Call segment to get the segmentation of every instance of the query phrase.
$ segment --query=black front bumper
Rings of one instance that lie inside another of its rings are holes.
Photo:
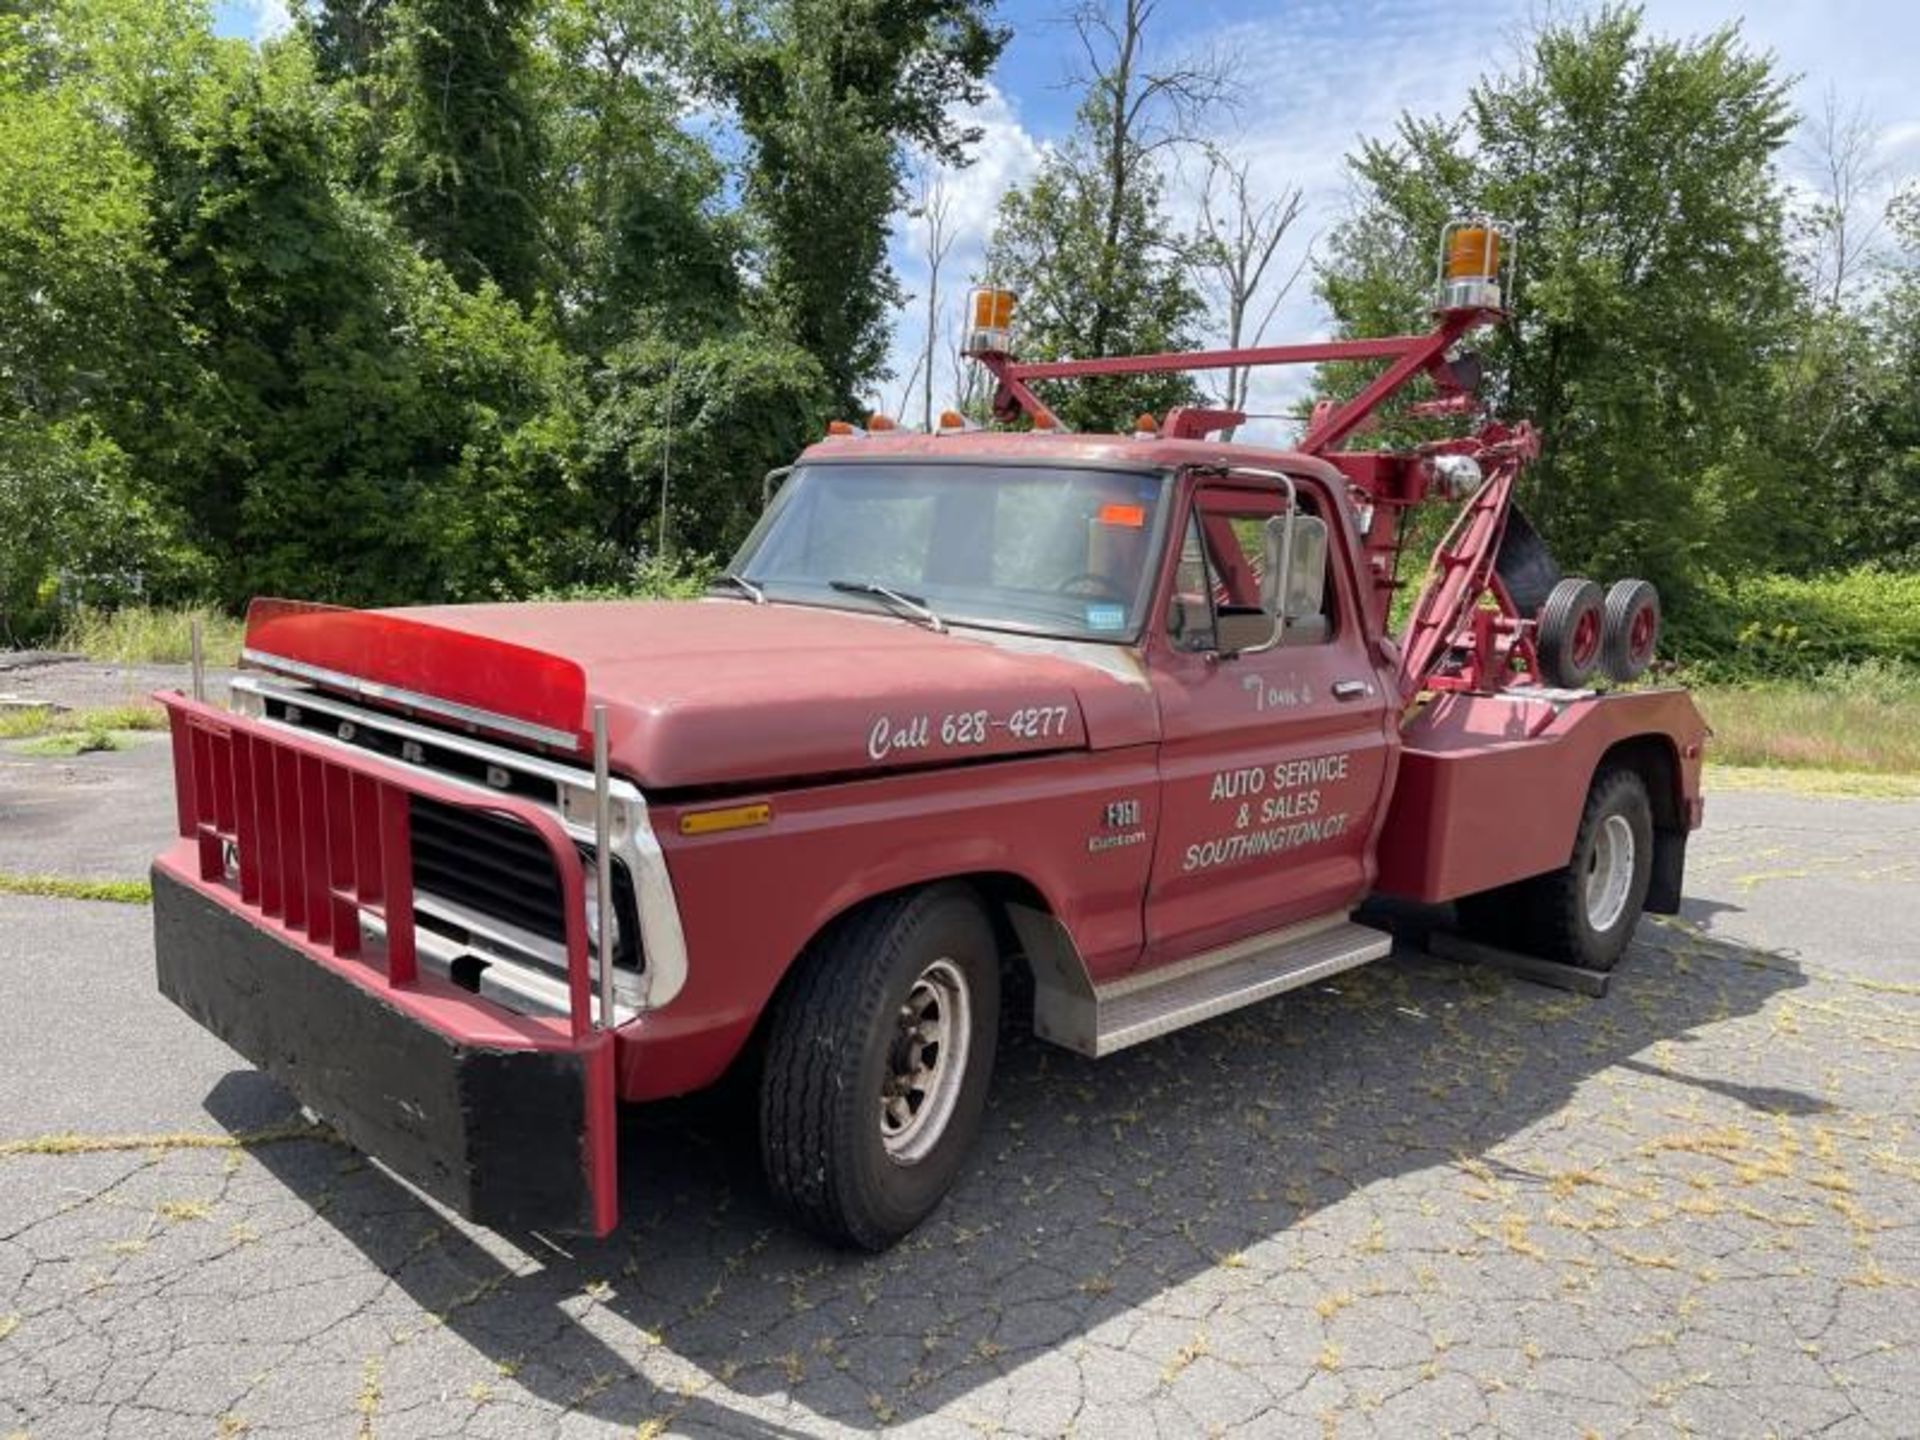
[[[329,1122],[347,1141],[458,1213],[489,1228],[591,1233],[596,1229],[587,1142],[592,1056],[579,1050],[509,1049],[469,1044],[440,1032],[157,865],[152,879],[157,971],[160,992]]]

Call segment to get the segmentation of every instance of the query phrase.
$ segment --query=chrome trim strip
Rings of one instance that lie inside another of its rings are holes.
[[[626,864],[633,883],[645,964],[640,1012],[657,1009],[672,1001],[686,984],[688,955],[679,906],[664,854],[651,823],[648,804],[641,790],[625,779],[610,776],[609,789],[614,808],[614,854]],[[550,781],[556,786],[555,809],[570,836],[591,844],[595,826],[572,818],[565,798],[569,790],[590,798],[593,788],[593,774],[442,730],[414,725],[404,720],[356,708],[336,698],[239,675],[231,682],[236,691],[322,711],[375,730],[456,750],[482,760]],[[322,732],[288,726],[297,733],[359,755],[367,751]],[[462,776],[434,770],[435,777],[481,794],[499,793]],[[261,716],[265,724],[284,726],[285,722]],[[398,768],[410,768],[397,759],[390,762]]]
[[[241,654],[243,662],[336,688],[368,698],[383,700],[517,738],[578,752],[582,745],[577,735],[491,712],[274,655],[247,647]]]
[[[467,931],[470,946],[488,962],[512,964],[539,971],[564,987],[566,967],[565,948],[497,917],[483,915],[433,892],[415,890],[415,911]],[[641,973],[616,969],[615,974],[619,1009],[635,1011],[641,1002]]]

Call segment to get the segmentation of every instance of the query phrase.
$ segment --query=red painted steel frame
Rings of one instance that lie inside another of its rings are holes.
[[[581,859],[560,821],[530,802],[509,796],[485,796],[369,754],[338,748],[171,692],[154,696],[170,713],[179,832],[193,865],[186,875],[318,963],[375,993],[417,1022],[464,1044],[501,1049],[570,1051],[582,1055],[588,1079],[585,1163],[597,1233],[606,1234],[618,1221],[612,1035],[593,1029]],[[418,795],[444,805],[511,818],[532,830],[552,853],[562,889],[570,1014],[563,1020],[516,1014],[418,969],[412,894],[410,797]],[[377,956],[362,948],[361,911],[381,916],[387,941]],[[228,881],[225,854],[229,843],[238,851],[238,874]]]
[[[1438,325],[1428,334],[1370,339],[1314,342],[1293,345],[1022,363],[1001,352],[972,352],[1029,416],[1051,423],[1053,413],[1034,395],[1026,382],[1104,376],[1376,360],[1395,361],[1361,392],[1314,423],[1298,448],[1305,453],[1323,454],[1358,428],[1387,398],[1416,375],[1432,368],[1458,338],[1480,324],[1498,318],[1499,312],[1477,308],[1442,311]]]
[[[1438,680],[1445,688],[1500,689],[1510,678],[1515,657],[1531,672],[1537,667],[1526,623],[1494,576],[1494,565],[1518,471],[1538,450],[1531,430],[1523,424],[1511,430],[1491,425],[1477,437],[1422,449],[1421,454],[1449,451],[1480,458],[1491,470],[1483,490],[1472,499],[1435,555],[1400,658],[1398,681],[1402,701]],[[1368,421],[1383,403],[1420,373],[1437,373],[1450,347],[1467,332],[1502,315],[1496,310],[1467,306],[1438,312],[1436,327],[1427,334],[1197,352],[1022,363],[1001,352],[974,352],[1008,397],[1037,420],[1052,424],[1052,415],[1027,385],[1033,381],[1277,365],[1387,360],[1393,362],[1347,402],[1317,411],[1297,449],[1301,453],[1323,457]],[[1354,466],[1348,479],[1382,505],[1399,507],[1420,496],[1381,492],[1377,473]],[[1437,676],[1438,669],[1454,651],[1466,652],[1465,670],[1458,675]],[[1481,597],[1490,597],[1498,613],[1480,619]],[[1449,393],[1438,404],[1450,411],[1463,396]],[[1386,550],[1398,549],[1397,526]]]

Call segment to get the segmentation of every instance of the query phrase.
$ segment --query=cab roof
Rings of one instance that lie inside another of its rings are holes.
[[[1134,469],[1168,470],[1187,466],[1272,468],[1297,475],[1313,475],[1338,484],[1340,473],[1324,459],[1295,450],[1193,438],[1174,439],[1106,434],[980,430],[934,434],[895,429],[864,434],[830,436],[804,450],[798,462],[902,460],[1010,461]]]

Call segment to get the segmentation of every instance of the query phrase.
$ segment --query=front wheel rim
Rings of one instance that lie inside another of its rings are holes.
[[[1599,828],[1589,856],[1584,883],[1585,908],[1589,925],[1596,932],[1607,933],[1618,923],[1626,907],[1635,867],[1635,839],[1632,827],[1624,815],[1614,814],[1606,817]]]
[[[956,1108],[964,1081],[971,1034],[971,994],[964,975],[954,960],[943,958],[933,961],[917,977],[897,1011],[878,1106],[880,1132],[884,1148],[890,1159],[902,1164],[917,1164],[938,1144]]]

